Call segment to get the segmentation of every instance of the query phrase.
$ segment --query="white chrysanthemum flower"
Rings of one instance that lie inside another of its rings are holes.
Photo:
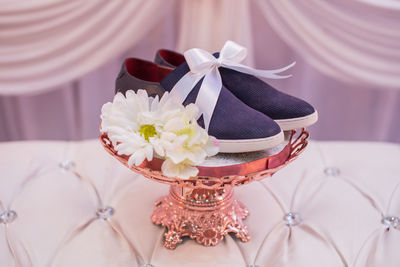
[[[197,124],[196,117],[198,113],[198,109],[193,103],[185,107],[179,102],[167,93],[159,100],[157,96],[155,99],[149,98],[145,90],[140,90],[136,93],[130,90],[126,92],[126,97],[119,93],[114,98],[114,102],[105,104],[102,109],[102,132],[106,132],[118,154],[130,156],[128,162],[129,167],[134,164],[138,166],[146,159],[151,161],[155,152],[159,156],[164,158],[165,160],[162,166],[162,171],[166,176],[186,179],[198,175],[198,170],[195,166],[201,164],[207,156],[211,156],[218,153],[218,146],[215,138],[208,136],[207,132]]]
[[[186,179],[197,175],[198,171],[194,166],[201,164],[207,156],[212,156],[218,153],[218,148],[216,145],[216,140],[209,137],[206,131],[197,124],[196,117],[199,109],[193,103],[184,108],[180,113],[166,120],[163,128],[163,132],[160,137],[158,144],[161,148],[157,148],[157,144],[155,147],[156,151],[163,149],[163,153],[167,160],[163,163],[162,170],[164,174],[171,177],[176,176],[178,172],[180,177]]]

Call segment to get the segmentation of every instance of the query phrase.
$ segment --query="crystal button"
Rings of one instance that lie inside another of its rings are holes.
[[[67,170],[73,169],[76,165],[74,164],[76,163],[70,160],[66,160],[64,161],[63,161],[59,163],[59,167],[63,169],[69,171]]]
[[[13,210],[7,210],[0,214],[0,223],[9,224],[7,223],[12,223],[17,217],[17,213]]]
[[[106,220],[110,218],[114,213],[115,212],[113,208],[108,206],[107,207],[98,209],[96,212],[96,215],[98,219],[101,219]]]
[[[339,176],[340,174],[340,169],[336,167],[327,167],[326,169],[325,167],[324,173],[328,176]]]
[[[302,219],[300,214],[295,212],[290,212],[286,214],[283,219],[284,219],[286,226],[292,227],[290,226],[295,226],[301,223]]]
[[[400,230],[400,219],[399,217],[391,216],[386,216],[388,217],[384,217],[381,222],[385,227],[388,231],[391,227],[396,229],[399,228]]]

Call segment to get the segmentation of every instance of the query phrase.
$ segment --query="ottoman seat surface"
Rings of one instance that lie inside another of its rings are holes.
[[[400,148],[399,144],[355,142],[327,142],[311,141],[305,152],[295,161],[271,177],[235,189],[236,198],[243,202],[250,210],[250,215],[246,220],[252,240],[245,244],[229,234],[217,247],[205,247],[188,238],[173,251],[163,248],[163,228],[152,224],[150,219],[155,201],[161,196],[168,194],[168,186],[154,182],[132,172],[110,156],[101,146],[98,139],[78,142],[39,141],[0,143],[0,266],[152,266],[156,267],[179,266],[308,266],[386,266],[400,267],[400,225],[396,227],[396,218],[400,217]],[[296,221],[291,221],[284,216],[290,212],[296,213]]]

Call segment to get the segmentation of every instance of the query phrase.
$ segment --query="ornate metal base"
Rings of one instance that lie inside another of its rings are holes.
[[[213,190],[207,189],[196,189],[183,187],[171,186],[169,195],[161,198],[155,203],[155,208],[151,219],[153,223],[167,227],[164,246],[169,249],[174,249],[176,245],[182,242],[182,237],[187,236],[206,246],[214,246],[223,240],[224,236],[231,232],[233,233],[244,242],[250,241],[250,237],[246,225],[241,221],[249,215],[248,209],[240,202],[233,198],[233,188]]]

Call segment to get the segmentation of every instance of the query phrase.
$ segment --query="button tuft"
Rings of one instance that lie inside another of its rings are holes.
[[[339,176],[340,174],[340,169],[336,167],[327,167],[326,169],[325,167],[324,173],[328,176]]]
[[[301,223],[302,219],[300,213],[292,212],[290,212],[286,214],[283,219],[284,219],[286,226],[291,227],[291,226],[295,226]]]
[[[115,211],[112,207],[106,206],[108,207],[98,209],[96,212],[96,215],[98,219],[102,219],[105,220],[109,219],[114,213]]]
[[[76,165],[75,162],[74,162],[70,160],[65,160],[59,163],[59,167],[67,171],[71,169],[75,168]]]
[[[395,216],[385,216],[381,221],[382,223],[388,231],[390,228],[399,229],[400,229],[400,218]]]
[[[0,214],[0,223],[8,224],[13,222],[17,217],[17,213],[13,210],[7,210]]]

